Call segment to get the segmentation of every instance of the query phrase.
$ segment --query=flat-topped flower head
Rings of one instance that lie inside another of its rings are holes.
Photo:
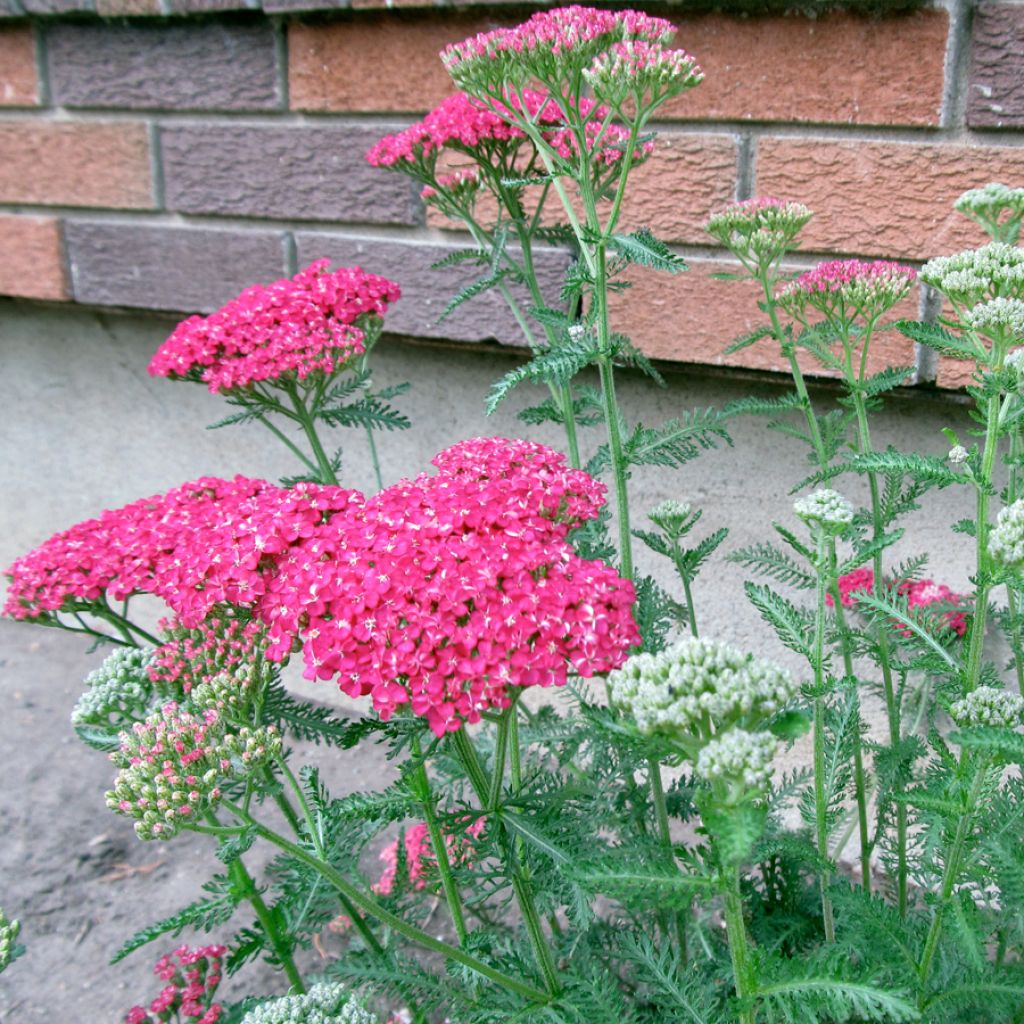
[[[996,240],[1015,244],[1019,236],[1021,219],[1024,215],[1024,188],[1012,188],[1001,183],[993,182],[982,187],[965,191],[954,203],[955,209],[974,220]]]
[[[789,675],[779,667],[718,641],[688,637],[659,654],[642,653],[634,656],[621,668],[609,674],[608,681],[613,703],[632,715],[640,731],[646,734],[661,733],[698,745],[723,730],[738,726],[753,728],[783,709],[796,696],[797,686]]]
[[[222,1017],[223,1007],[213,1000],[223,976],[226,947],[222,945],[210,945],[193,949],[183,944],[171,954],[160,957],[154,968],[154,973],[164,984],[159,994],[147,1007],[135,1006],[127,1014],[124,1024],[164,1024],[172,1020],[184,1024],[216,1024]]]
[[[652,43],[642,39],[632,39],[614,44],[606,51],[598,55],[582,74],[598,99],[616,108],[629,98],[639,104],[654,103],[700,85],[704,75],[693,56],[682,50],[665,49],[660,43]]]
[[[365,1007],[363,1003],[341,984],[333,983],[320,983],[310,987],[304,994],[283,996],[269,1000],[247,1012],[241,1020],[241,1024],[379,1024],[379,1018]]]
[[[908,294],[917,273],[913,268],[892,261],[848,259],[826,261],[800,276],[784,288],[778,296],[779,303],[795,318],[804,319],[808,308],[816,310],[829,319],[849,324],[858,318],[871,321],[889,310]]]
[[[997,297],[980,303],[964,311],[961,316],[961,322],[970,329],[993,340],[997,345],[1003,345],[1024,340],[1024,299]]]
[[[17,944],[17,939],[20,932],[20,922],[16,920],[10,920],[5,916],[4,911],[0,907],[0,973],[15,959]]]
[[[975,690],[956,701],[950,707],[950,714],[957,725],[969,727],[982,727],[987,726],[1010,729],[1015,729],[1024,723],[1024,699],[1021,695],[990,686],[979,686]]]
[[[537,79],[552,87],[589,68],[595,58],[617,42],[640,40],[652,43],[667,43],[677,31],[670,21],[633,10],[605,10],[573,5],[538,12],[519,26],[482,33],[447,47],[441,52],[441,59],[457,85],[470,92],[482,91],[501,96],[507,84],[522,85],[532,79]]]
[[[704,746],[698,755],[695,767],[697,775],[712,784],[727,784],[735,796],[753,793],[763,796],[769,790],[773,773],[773,760],[777,752],[779,743],[775,736],[767,732],[751,732],[737,727],[715,737]]]
[[[273,726],[227,732],[223,716],[214,708],[195,713],[181,709],[176,702],[169,702],[144,721],[119,734],[120,747],[110,758],[120,769],[112,790],[105,795],[108,808],[135,820],[135,831],[141,839],[170,839],[193,820],[199,820],[220,801],[224,782],[246,775],[279,754],[282,740]]]
[[[993,242],[979,248],[968,250],[949,256],[935,258],[927,262],[921,270],[921,280],[937,289],[960,308],[969,308],[996,298],[1024,298],[1024,249],[1002,242]]]
[[[131,721],[142,720],[149,712],[156,695],[149,674],[154,652],[148,648],[118,648],[106,658],[99,668],[90,673],[84,680],[85,689],[72,711],[71,721],[74,726],[94,726],[119,729]]]
[[[648,512],[648,518],[668,536],[677,540],[694,524],[693,511],[689,503],[668,499],[658,504]]]
[[[852,523],[854,515],[854,507],[847,499],[833,489],[822,488],[794,501],[794,510],[797,516],[808,524],[816,524],[832,535],[841,533]]]
[[[397,283],[354,267],[329,271],[330,260],[322,259],[311,264],[291,279],[250,287],[209,317],[192,316],[180,324],[158,350],[149,364],[150,375],[204,381],[211,392],[230,393],[261,382],[305,378],[314,373],[331,374],[365,351],[363,325],[368,317],[381,318],[390,304],[401,296]]]
[[[1000,510],[996,524],[990,531],[988,541],[988,551],[990,556],[999,563],[1018,570],[1024,568],[1024,499],[1020,499]]]
[[[813,215],[811,210],[802,204],[771,197],[757,197],[738,202],[713,214],[706,226],[707,232],[740,258],[759,267],[768,267],[793,248],[796,237]]]

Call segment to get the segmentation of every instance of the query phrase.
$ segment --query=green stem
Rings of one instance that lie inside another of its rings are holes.
[[[671,540],[671,556],[683,586],[691,635],[696,639],[699,635],[695,605],[692,594],[690,575],[683,569],[682,554],[678,538],[673,536]]]
[[[826,555],[827,541],[823,532],[819,535],[818,548],[815,629],[812,667],[814,672],[813,731],[814,783],[816,832],[818,852],[825,866],[829,860],[827,814],[824,785],[825,767],[824,742],[825,723],[824,708],[824,648],[825,598],[827,586]],[[827,867],[822,866],[819,871],[819,881],[823,924],[826,941],[830,943],[835,941],[834,918],[829,889],[831,874]]]
[[[756,993],[756,983],[753,977],[749,945],[743,915],[742,899],[739,886],[739,868],[735,867],[727,870],[727,879],[723,894],[724,898],[724,917],[737,998],[744,1003],[751,999]],[[741,1009],[738,1019],[739,1024],[755,1024],[755,1010],[751,1005]]]
[[[417,764],[412,773],[413,783],[418,791],[418,798],[423,810],[445,896],[460,945],[464,945],[468,934],[458,889],[453,876],[447,850],[447,845],[438,820],[436,807],[418,737],[414,734],[411,741],[411,752]]]
[[[651,792],[660,841],[665,849],[668,861],[674,868],[676,864],[670,831],[669,821],[660,764],[654,757],[647,759]],[[681,960],[685,962],[687,957],[686,919],[687,910],[672,915],[672,927],[675,933]],[[662,913],[662,930],[668,940],[667,914]]]
[[[312,472],[318,472],[318,468],[315,463],[311,461],[291,439],[265,416],[259,413],[255,418],[261,423],[289,449],[302,463],[306,468]]]
[[[327,455],[318,436],[314,422],[298,392],[296,385],[292,382],[288,384],[288,391],[294,406],[296,418],[306,435],[314,454],[319,471],[320,484],[338,486],[339,482]]]
[[[862,885],[866,892],[871,892],[871,879],[870,858],[871,848],[868,825],[866,774],[864,769],[859,694],[857,700],[857,717],[853,740],[854,784],[860,845],[861,875]],[[835,540],[830,538],[828,553],[828,584],[833,603],[834,614],[838,628],[845,675],[849,685],[856,687],[857,683],[853,668],[852,645],[838,586],[838,572]]]
[[[253,818],[240,807],[224,799],[221,805],[254,829],[258,835],[319,873],[353,904],[420,947],[459,963],[508,990],[542,1005],[550,1002],[548,994],[494,968],[461,949],[436,938],[423,930],[405,921],[379,904],[376,900],[359,890],[331,865],[306,849],[293,843]]]

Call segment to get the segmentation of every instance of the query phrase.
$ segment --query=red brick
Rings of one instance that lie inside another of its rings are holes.
[[[666,118],[922,125],[938,125],[941,112],[948,16],[945,11],[920,11],[904,17],[876,19],[838,13],[818,19],[794,17],[747,18],[712,15],[674,19],[680,30],[674,44],[694,54],[706,75],[702,85],[667,104],[657,116]]]
[[[767,318],[756,306],[762,296],[758,285],[749,281],[720,281],[710,275],[740,270],[738,264],[724,261],[690,260],[690,271],[675,276],[647,271],[631,271],[633,287],[612,297],[611,315],[614,328],[624,331],[651,358],[690,363],[789,372],[788,361],[781,356],[776,342],[767,338],[728,356],[723,352],[736,338],[767,323]],[[895,331],[885,331],[874,337],[868,362],[870,374],[892,365],[914,366],[914,344]],[[916,289],[892,314],[892,319],[918,317],[918,297]],[[800,353],[801,368],[810,376],[836,376],[833,372],[824,370],[808,353]]]
[[[0,27],[0,106],[29,106],[38,104],[38,88],[35,63],[35,50],[32,30],[29,26]]]
[[[939,387],[949,389],[962,389],[972,382],[975,366],[974,361],[964,360],[958,360],[945,357],[940,357],[935,384]]]
[[[387,14],[314,25],[292,22],[288,31],[290,104],[296,110],[395,111],[426,112],[456,90],[438,55],[443,46],[497,26],[500,20],[449,14],[442,19],[428,16],[402,17]]]
[[[756,194],[781,196],[805,203],[817,214],[801,235],[805,249],[922,260],[984,243],[987,239],[978,227],[953,209],[952,203],[964,190],[996,180],[1017,182],[1024,178],[1024,148],[989,146],[818,140],[768,137],[759,141],[756,158]]]
[[[971,64],[968,97],[967,124],[972,127],[1024,128],[1024,6],[1010,3],[981,3],[975,13],[972,24]]]
[[[0,236],[4,241],[0,262],[0,294],[37,299],[64,299],[68,297],[65,279],[63,254],[58,222],[55,218],[20,215],[0,215]]]
[[[0,125],[0,201],[25,203],[130,209],[151,208],[153,204],[149,145],[146,128],[143,124],[88,122],[8,122]]]
[[[661,240],[702,244],[707,241],[704,226],[711,212],[730,202],[734,196],[737,164],[736,141],[729,135],[664,132],[657,137],[655,151],[647,161],[632,170],[618,230],[627,231],[646,226]],[[564,222],[561,204],[552,192],[546,201],[545,224]],[[428,207],[427,221],[430,226],[461,230],[462,224],[450,220]],[[488,225],[494,222],[494,205],[489,202],[480,202],[477,218]]]

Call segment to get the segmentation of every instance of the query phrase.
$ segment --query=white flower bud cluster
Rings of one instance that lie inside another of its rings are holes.
[[[981,334],[1003,337],[1008,333],[1019,338],[1024,338],[1024,300],[998,297],[981,303],[964,312],[962,320],[965,325]]]
[[[706,739],[724,727],[735,725],[753,727],[784,708],[796,694],[797,686],[788,674],[773,664],[753,657],[725,643],[707,639],[689,637],[657,655],[644,653],[629,659],[623,667],[610,673],[608,679],[612,702],[631,713],[642,733],[675,733]]]
[[[1002,509],[999,513],[996,526],[990,532],[988,542],[988,551],[991,557],[1002,564],[1013,567],[1024,567],[1024,498]]]
[[[959,726],[991,726],[1005,728],[1016,728],[1024,722],[1024,696],[989,686],[981,686],[951,705],[950,712],[953,719]]]
[[[71,721],[74,726],[93,725],[109,725],[122,726],[126,720],[147,714],[154,698],[154,689],[147,671],[153,660],[153,650],[148,648],[118,648],[106,658],[102,664],[84,679],[85,689],[71,713]]]
[[[947,458],[950,463],[957,465],[965,463],[969,457],[969,452],[963,445],[955,445],[948,452]]]
[[[794,501],[794,510],[797,516],[805,522],[819,524],[831,533],[840,533],[853,521],[854,507],[848,500],[836,491],[828,488],[822,488]]]
[[[645,40],[627,40],[615,44],[607,51],[597,56],[589,68],[583,71],[583,76],[593,90],[597,98],[615,104],[631,94],[642,95],[649,92],[657,96],[672,95],[700,84],[705,76],[692,56],[682,50],[666,49],[658,43],[650,43]]]
[[[773,773],[773,759],[778,749],[778,740],[769,732],[751,732],[741,729],[732,729],[710,741],[699,753],[696,764],[696,773],[710,783],[723,782],[738,784],[746,789],[765,792],[769,789]]]
[[[670,537],[677,538],[681,536],[692,514],[692,509],[689,503],[681,502],[669,499],[660,503],[650,510],[648,514],[649,519]]]
[[[353,998],[350,992],[342,985],[321,983],[313,986],[303,995],[290,995],[271,1000],[249,1011],[242,1019],[241,1024],[379,1024],[378,1017]]]
[[[1004,210],[1015,216],[1024,215],[1024,188],[1011,188],[1001,183],[992,182],[980,188],[970,189],[961,194],[955,202],[953,207],[959,212],[995,221]]]
[[[1024,297],[1024,249],[1001,242],[992,242],[980,248],[968,250],[950,256],[934,258],[924,265],[920,273],[921,280],[937,289],[961,306],[974,306],[997,297]]]
[[[1022,377],[1024,377],[1024,348],[1017,348],[1011,350],[1007,355],[1004,361],[1004,367]]]
[[[799,232],[813,216],[812,211],[803,204],[771,198],[754,198],[737,203],[712,215],[705,229],[723,245],[741,257],[752,258],[759,264],[771,264],[788,250]]]
[[[2,909],[0,909],[0,973],[11,963],[15,956],[15,949],[20,929],[20,923],[16,920],[8,921]]]

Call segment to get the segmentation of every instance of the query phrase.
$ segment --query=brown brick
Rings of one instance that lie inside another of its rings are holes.
[[[58,221],[54,218],[19,215],[0,215],[0,236],[4,241],[0,256],[0,294],[39,299],[64,299],[68,297],[65,281],[63,254]]]
[[[315,111],[341,110],[426,112],[456,90],[438,55],[443,46],[496,26],[497,20],[449,14],[442,19],[420,16],[405,18],[387,14],[314,25],[293,22],[289,28],[289,91],[292,108]]]
[[[972,34],[972,49],[967,118],[968,124],[975,127],[1001,127],[1024,128],[1024,5],[1004,3],[981,3],[974,16]]]
[[[676,276],[638,270],[630,272],[633,288],[613,296],[611,311],[613,327],[623,331],[651,358],[690,363],[789,372],[788,361],[782,357],[775,342],[767,338],[728,356],[723,352],[734,340],[768,322],[756,305],[762,294],[755,282],[714,280],[713,273],[738,271],[738,265],[727,261],[699,260],[690,262],[691,270]],[[914,366],[914,344],[895,331],[885,331],[874,338],[869,356],[869,373],[891,366]],[[891,316],[917,319],[918,299],[916,288]],[[800,358],[801,368],[811,376],[834,376],[804,352]]]
[[[32,29],[27,26],[0,27],[0,106],[29,106],[38,104],[38,88],[35,64],[35,48]]]
[[[142,124],[89,122],[21,122],[0,123],[0,201],[73,206],[94,206],[127,209],[149,208],[153,206],[149,146],[146,127]]]
[[[919,259],[925,259],[983,243],[986,239],[981,230],[951,207],[955,199],[965,190],[995,180],[1019,181],[1024,178],[1024,148],[985,146],[763,138],[757,148],[755,194],[780,196],[804,202],[817,214],[802,234],[804,249]]]
[[[737,162],[736,141],[728,135],[663,132],[656,139],[654,154],[632,171],[618,229],[624,232],[645,226],[661,239],[672,242],[701,243],[708,241],[703,228],[711,212],[730,202],[734,197]],[[547,199],[544,220],[547,225],[564,222],[561,204],[553,192]],[[447,218],[428,207],[427,223],[435,227],[460,230],[462,225]],[[477,219],[488,224],[494,223],[495,213],[493,202],[481,201]]]
[[[962,389],[972,382],[975,366],[974,361],[964,360],[958,360],[945,357],[940,357],[935,384],[939,387],[949,389]]]
[[[945,48],[949,20],[946,11],[920,11],[904,17],[873,19],[838,13],[817,19],[794,17],[746,18],[712,15],[674,19],[680,30],[673,44],[694,54],[706,75],[702,85],[667,104],[657,116],[666,118],[930,125],[939,123],[943,93]]]

